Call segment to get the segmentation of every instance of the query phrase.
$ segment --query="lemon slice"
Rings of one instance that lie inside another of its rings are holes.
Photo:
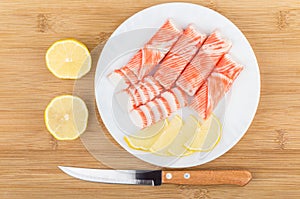
[[[153,152],[153,154],[161,156],[173,156],[168,150],[168,148],[166,148],[162,149],[163,150]]]
[[[48,68],[56,77],[64,79],[78,79],[80,78],[90,71],[91,65],[91,57],[89,52],[86,46],[80,42],[73,39],[69,39],[65,40],[61,40],[54,43],[48,50],[46,54],[46,63]]]
[[[189,150],[196,151],[209,151],[213,149],[216,145],[220,139],[221,135],[222,128],[220,122],[216,116],[212,115],[208,119],[204,121],[199,130],[188,142],[183,145]]]
[[[160,136],[165,130],[168,126],[168,121],[169,120],[165,119],[140,131],[134,136],[130,136],[126,137],[126,135],[124,138],[128,145],[130,147],[134,149],[148,151],[149,149],[153,144]]]
[[[85,130],[87,126],[88,116],[88,110],[86,105],[83,100],[78,97],[73,96],[69,95],[59,96],[54,98],[48,105],[45,111],[45,123],[48,130],[56,139],[61,140],[73,140],[80,136]]]
[[[174,116],[170,122],[169,126],[164,131],[150,148],[149,150],[154,153],[158,153],[167,147],[171,144],[178,134],[182,126],[183,122],[181,118],[177,115],[175,116]]]
[[[139,139],[145,139],[150,138],[154,136],[160,132],[164,127],[168,125],[168,123],[167,119],[163,120],[162,120],[148,127],[144,128],[143,129],[138,131],[134,134],[130,135],[130,137],[138,138]]]
[[[184,145],[187,142],[193,137],[194,137],[201,127],[200,124],[197,119],[192,115],[190,115],[185,121],[178,135],[169,147],[168,151],[173,155],[176,156],[184,156],[192,154],[193,152],[187,149]]]

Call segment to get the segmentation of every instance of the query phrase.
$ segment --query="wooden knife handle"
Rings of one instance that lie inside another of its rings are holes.
[[[176,170],[172,171],[168,171],[164,170],[163,172],[162,170],[162,183],[170,184],[174,184],[197,185],[217,185],[226,184],[243,186],[247,184],[252,178],[252,176],[250,172],[246,170],[208,170],[186,171],[180,171]]]

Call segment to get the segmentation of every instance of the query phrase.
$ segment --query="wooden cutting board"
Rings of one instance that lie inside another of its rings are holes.
[[[44,58],[47,48],[55,41],[62,38],[75,38],[85,43],[90,50],[106,40],[116,27],[133,14],[145,8],[165,1],[136,1],[132,0],[110,1],[62,1],[54,0],[45,2],[40,0],[17,1],[1,0],[0,5],[0,89],[0,198],[139,198],[268,198],[300,198],[300,192],[300,77],[300,0],[273,1],[267,0],[235,1],[201,0],[192,2],[214,9],[227,17],[235,23],[247,37],[253,48],[257,57],[261,73],[261,97],[259,107],[253,123],[246,134],[234,148],[219,158],[209,163],[191,169],[207,169],[216,168],[220,169],[241,168],[250,170],[253,174],[253,179],[246,187],[224,186],[183,186],[169,185],[154,187],[100,184],[81,181],[71,178],[57,169],[57,165],[106,168],[110,165],[96,161],[85,148],[80,139],[73,141],[55,141],[45,128],[43,116],[45,107],[53,97],[63,94],[72,94],[75,82],[71,80],[61,80],[54,77],[46,68]],[[116,159],[119,156],[108,149]],[[121,151],[120,147],[114,146]],[[126,164],[126,159],[122,159]]]

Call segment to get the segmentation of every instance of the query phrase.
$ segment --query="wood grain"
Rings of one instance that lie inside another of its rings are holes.
[[[0,3],[0,68],[1,72],[0,87],[0,198],[150,198],[280,198],[300,198],[300,122],[300,4],[299,0],[274,1],[266,0],[234,1],[208,0],[196,0],[192,2],[214,9],[227,17],[237,25],[246,36],[253,48],[257,57],[261,74],[261,97],[259,107],[254,120],[247,133],[234,148],[218,159],[192,169],[246,169],[252,172],[254,178],[246,187],[237,187],[228,185],[220,186],[202,186],[166,185],[158,187],[137,187],[125,185],[113,185],[83,182],[70,177],[58,170],[57,165],[105,168],[125,164],[134,167],[128,161],[128,155],[118,146],[114,144],[98,156],[108,151],[116,160],[119,154],[115,151],[120,151],[122,155],[118,164],[112,165],[105,160],[98,162],[99,156],[92,157],[80,140],[66,142],[53,140],[44,126],[43,113],[46,106],[53,97],[62,94],[72,94],[76,86],[76,82],[69,80],[58,80],[46,69],[44,57],[46,50],[54,41],[64,38],[75,38],[85,43],[90,50],[106,40],[116,27],[133,14],[147,7],[168,1],[156,0],[136,1],[132,0],[108,1],[101,0],[81,1],[63,1],[53,0],[49,1],[33,0],[24,1],[18,0],[13,1],[3,0]],[[86,91],[92,93],[92,85]]]

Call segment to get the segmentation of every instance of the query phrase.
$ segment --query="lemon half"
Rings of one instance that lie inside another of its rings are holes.
[[[64,40],[60,40],[54,43],[48,50],[46,54],[46,63],[49,70],[57,77],[63,79],[78,79],[80,78],[90,71],[92,60],[89,52],[86,46],[82,43],[76,40],[72,39],[68,39]]]
[[[78,97],[69,95],[59,96],[54,98],[48,105],[45,111],[45,123],[48,130],[56,139],[61,140],[73,140],[79,137],[85,130],[87,126],[88,116],[88,110],[86,105],[83,100]]]

